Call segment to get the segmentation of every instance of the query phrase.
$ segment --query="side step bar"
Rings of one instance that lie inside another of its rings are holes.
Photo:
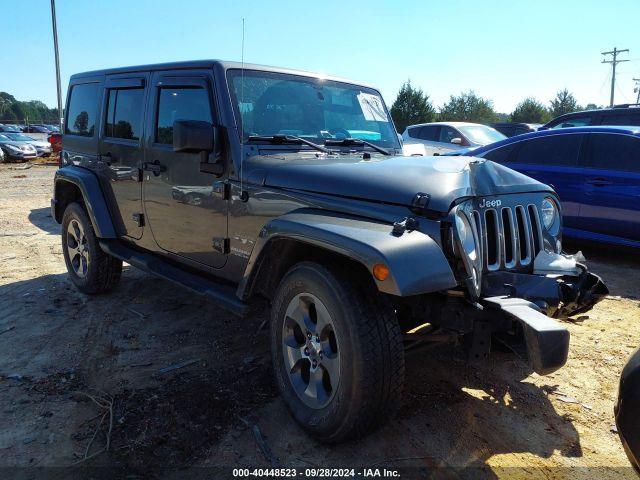
[[[569,331],[555,320],[548,317],[542,313],[537,305],[524,299],[518,298],[512,298],[496,296],[481,299],[481,303],[486,306],[503,312],[521,324],[523,328],[529,362],[534,371],[540,375],[545,375],[556,371],[566,363],[568,356],[570,336]]]
[[[172,265],[161,258],[152,254],[138,251],[127,246],[116,240],[100,239],[99,244],[103,251],[136,267],[189,289],[199,294],[207,296],[212,299],[224,309],[243,318],[247,312],[249,305],[236,297],[236,289],[231,286],[200,275],[188,272]]]

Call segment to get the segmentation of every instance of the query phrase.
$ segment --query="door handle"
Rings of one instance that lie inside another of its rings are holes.
[[[166,171],[166,167],[160,164],[161,163],[157,160],[153,161],[155,162],[147,162],[143,163],[143,170],[153,172],[154,176],[158,176],[162,172]]]
[[[611,185],[613,182],[610,181],[600,177],[596,178],[589,179],[588,178],[587,183],[594,186],[604,186]]]

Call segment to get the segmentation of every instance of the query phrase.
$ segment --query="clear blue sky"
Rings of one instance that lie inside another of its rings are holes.
[[[191,59],[213,58],[241,60],[241,18],[246,18],[245,61],[317,71],[378,85],[390,106],[401,84],[408,78],[428,93],[437,107],[453,95],[470,89],[493,100],[497,111],[508,112],[525,96],[533,96],[546,103],[559,88],[571,89],[580,103],[608,104],[610,67],[601,63],[601,52],[617,47],[631,49],[626,58],[635,60],[618,65],[617,103],[634,100],[632,77],[640,77],[640,0],[584,0],[380,1],[299,1],[128,0],[92,1],[56,0],[64,96],[69,76],[76,72],[108,67]],[[2,0],[0,91],[7,91],[20,100],[40,99],[52,107],[56,104],[54,67],[49,0]]]

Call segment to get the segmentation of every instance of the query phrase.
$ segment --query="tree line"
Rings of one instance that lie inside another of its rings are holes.
[[[11,95],[5,92],[0,92],[0,123],[5,122],[21,122],[55,124],[59,122],[58,108],[49,108],[41,101],[36,100],[26,101],[20,101]]]
[[[398,132],[403,132],[408,125],[438,121],[462,121],[487,124],[502,121],[529,123],[545,123],[560,115],[576,111],[599,108],[594,104],[589,104],[585,107],[580,106],[572,93],[565,89],[558,91],[547,107],[535,98],[529,97],[521,101],[510,114],[502,114],[495,111],[491,100],[481,97],[471,90],[457,95],[451,95],[449,100],[437,111],[427,94],[422,89],[414,87],[409,80],[401,86],[398,95],[391,108],[390,112]]]

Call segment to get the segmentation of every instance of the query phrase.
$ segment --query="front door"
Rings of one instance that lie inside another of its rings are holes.
[[[226,255],[222,247],[227,234],[227,201],[220,196],[220,179],[211,174],[200,172],[200,155],[196,153],[173,152],[173,122],[177,120],[199,120],[217,124],[212,91],[212,72],[189,71],[185,72],[156,72],[152,78],[151,106],[147,118],[145,163],[143,167],[144,206],[147,220],[157,245],[164,251],[190,260],[203,267],[220,268],[226,263]]]
[[[580,211],[583,229],[594,233],[636,241],[640,241],[640,138],[629,135],[601,133],[592,133],[589,138],[585,182],[584,202]]]
[[[143,160],[143,151],[141,145],[144,127],[143,123],[146,97],[145,90],[148,86],[149,73],[110,75],[105,79],[105,93],[103,97],[103,109],[104,115],[100,138],[100,153],[97,164],[109,182],[107,194],[112,196],[110,203],[115,211],[113,216],[119,234],[135,239],[141,239],[143,231],[142,208],[142,187],[139,169]]]

